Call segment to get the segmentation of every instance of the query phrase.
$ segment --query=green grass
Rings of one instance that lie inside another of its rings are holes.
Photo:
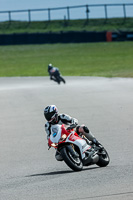
[[[27,45],[5,46],[0,46],[0,76],[3,77],[8,76],[6,77],[13,76],[46,76],[48,75],[47,71],[47,67],[48,63],[51,63],[59,68],[63,76],[92,76],[115,77],[133,77],[133,42],[104,42],[102,43],[90,43],[68,44],[54,44],[32,45]]]
[[[127,19],[119,18],[113,18],[111,19],[106,20],[104,19],[91,19],[87,21],[88,20],[72,20],[68,21],[60,20],[47,21],[43,21],[37,22],[39,21],[27,22],[20,21],[4,22],[0,22],[0,34],[20,33],[32,33],[41,32],[39,33],[46,32],[51,32],[70,31],[110,31],[133,31],[133,18],[125,18]]]

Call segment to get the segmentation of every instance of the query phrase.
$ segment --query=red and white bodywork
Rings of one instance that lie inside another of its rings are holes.
[[[55,156],[58,161],[62,161],[63,160],[72,170],[77,171],[81,171],[83,167],[84,166],[88,166],[94,164],[95,164],[101,167],[104,167],[108,165],[110,161],[109,155],[108,154],[104,147],[102,145],[102,148],[90,143],[86,138],[82,137],[81,137],[74,131],[75,125],[71,125],[66,129],[64,125],[55,124],[57,125],[51,125],[51,134],[48,140],[48,143],[49,147],[53,147],[57,149],[56,154],[56,156]]]
[[[67,143],[76,145],[79,148],[81,157],[83,160],[85,157],[85,152],[90,149],[91,149],[91,146],[75,132],[73,129],[67,130],[66,129],[63,123],[63,125],[55,124],[57,125],[52,125],[51,129],[51,133],[50,137],[48,141],[49,146],[51,146],[55,148],[59,147],[57,146],[63,143]]]

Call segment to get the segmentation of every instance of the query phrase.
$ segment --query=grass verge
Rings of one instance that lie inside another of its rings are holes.
[[[133,42],[112,42],[110,43],[106,42],[101,43],[90,43],[68,44],[54,44],[32,45],[27,45],[5,46],[0,46],[0,77],[21,76],[46,76],[48,75],[47,71],[47,67],[50,62],[55,66],[59,67],[60,70],[63,76],[92,76],[115,77],[133,77]]]

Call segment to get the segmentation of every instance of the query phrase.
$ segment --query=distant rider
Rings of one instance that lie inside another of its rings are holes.
[[[58,111],[57,107],[54,105],[50,105],[48,106],[44,109],[44,113],[45,119],[48,121],[45,124],[45,130],[47,134],[47,139],[49,139],[51,132],[51,126],[56,124],[60,124],[60,125],[64,124],[69,125],[74,124],[78,127],[76,127],[76,132],[80,135],[84,135],[86,136],[88,140],[92,141],[92,143],[96,144],[98,147],[100,144],[85,125],[77,126],[78,124],[78,120],[69,116],[70,115],[64,114],[59,114]],[[59,152],[56,151],[56,152],[55,156],[58,161],[61,161],[62,159]]]
[[[59,84],[60,84],[61,80],[64,84],[65,82],[65,81],[63,77],[61,77],[59,69],[57,67],[53,67],[52,64],[49,64],[48,67],[48,71],[50,78],[50,80],[53,80]]]

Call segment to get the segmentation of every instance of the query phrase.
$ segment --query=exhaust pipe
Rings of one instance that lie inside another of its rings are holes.
[[[99,154],[98,156],[97,154],[93,156],[92,159],[92,164],[96,164],[99,160]]]

